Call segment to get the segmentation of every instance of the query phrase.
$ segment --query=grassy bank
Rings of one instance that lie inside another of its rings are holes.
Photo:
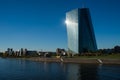
[[[120,64],[120,59],[102,59],[88,58],[41,58],[37,57],[33,57],[31,58],[25,58],[23,59],[32,61],[43,62],[55,62],[62,63],[60,62],[65,63],[78,63],[79,64],[84,63],[89,64],[87,63],[92,64]]]
[[[94,56],[75,56],[72,58],[91,58],[104,59],[120,59],[120,54],[109,54],[111,55],[106,55]]]
[[[35,57],[30,56],[32,57],[28,56],[30,57],[24,57],[26,56],[22,57],[2,57],[5,58],[16,58],[26,60],[36,61],[41,62],[56,62],[71,63],[92,63],[93,65],[93,63],[97,64],[101,64],[100,59],[102,62],[102,64],[120,64],[120,54],[109,54],[111,55],[107,55],[93,56],[79,56],[69,57],[65,57],[65,56],[61,58],[56,58],[56,56],[48,57],[50,58],[44,57],[37,56]]]

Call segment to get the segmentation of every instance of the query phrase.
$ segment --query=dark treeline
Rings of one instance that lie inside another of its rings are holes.
[[[120,46],[116,45],[118,46],[116,46],[112,48],[104,49],[106,48],[102,49],[98,49],[97,51],[90,51],[85,49],[84,52],[83,52],[79,54],[75,54],[75,56],[98,56],[105,55],[116,54],[120,54]]]
[[[109,49],[111,48],[105,49],[100,49],[97,51],[98,53],[107,54],[111,54],[120,53],[120,46],[116,45],[118,46],[114,46],[116,47]]]

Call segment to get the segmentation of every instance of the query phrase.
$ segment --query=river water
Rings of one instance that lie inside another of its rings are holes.
[[[0,58],[0,80],[120,80],[120,65],[108,65],[92,64],[74,64],[70,63],[66,64],[62,63],[53,63],[39,62],[35,62],[26,60],[16,59],[4,58]]]

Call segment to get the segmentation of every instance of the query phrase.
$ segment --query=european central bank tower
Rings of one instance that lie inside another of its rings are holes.
[[[90,14],[89,9],[90,8],[80,8],[73,10],[66,13],[66,22],[67,28],[68,44],[68,52],[75,54],[78,53],[82,53],[86,51],[96,51],[97,49],[96,41],[93,27]]]

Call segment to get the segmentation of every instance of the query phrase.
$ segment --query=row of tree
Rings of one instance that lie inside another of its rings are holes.
[[[111,54],[120,53],[120,46],[115,46],[114,48],[108,49],[100,49],[97,51],[98,53],[107,54]]]
[[[86,49],[84,49],[82,53],[73,55],[76,56],[98,56],[102,55],[115,54],[120,54],[120,46],[116,45],[118,46],[116,46],[113,48],[103,49],[99,49],[96,51],[90,51]]]

